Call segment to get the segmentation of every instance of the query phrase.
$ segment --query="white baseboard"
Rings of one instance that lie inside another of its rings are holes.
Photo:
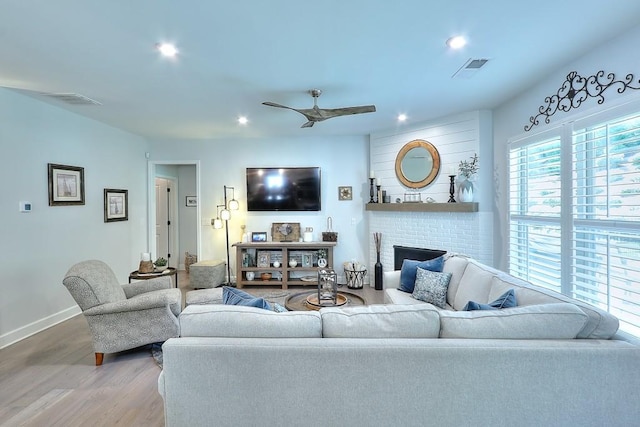
[[[80,309],[77,305],[26,325],[15,330],[0,336],[0,349],[8,346],[62,322],[81,313]]]

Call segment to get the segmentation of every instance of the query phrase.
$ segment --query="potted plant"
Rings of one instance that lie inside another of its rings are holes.
[[[159,257],[154,263],[156,270],[161,271],[166,270],[168,267],[168,260],[162,257]]]

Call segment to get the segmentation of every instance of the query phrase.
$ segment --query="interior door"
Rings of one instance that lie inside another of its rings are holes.
[[[175,184],[173,180],[165,178],[155,178],[156,203],[156,258],[163,257],[169,261],[169,266],[173,266],[172,259],[173,246],[175,245],[175,228],[176,224],[174,208],[175,204]]]

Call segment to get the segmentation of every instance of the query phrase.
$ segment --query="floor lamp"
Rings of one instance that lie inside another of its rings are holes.
[[[226,238],[227,275],[227,281],[226,285],[233,286],[231,279],[230,256],[229,228],[228,223],[231,217],[230,210],[239,210],[239,202],[235,200],[234,187],[229,187],[225,185],[224,188],[224,205],[217,205],[217,209],[223,206],[223,209],[218,211],[218,217],[212,221],[213,226],[218,229],[222,228],[222,221],[224,221]],[[228,190],[232,190],[232,196],[230,200],[227,199]]]

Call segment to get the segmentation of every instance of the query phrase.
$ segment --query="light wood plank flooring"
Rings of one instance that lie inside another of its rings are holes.
[[[105,354],[103,366],[96,367],[88,326],[83,316],[79,315],[73,318],[10,346],[0,350],[0,427],[25,426],[160,426],[164,426],[163,402],[157,391],[157,380],[160,370],[150,354],[148,346],[116,354]],[[363,290],[354,291],[364,296],[369,304],[382,303],[383,293],[365,286]],[[179,286],[184,293],[190,289],[187,274],[179,272]],[[251,292],[250,288],[244,290]]]

